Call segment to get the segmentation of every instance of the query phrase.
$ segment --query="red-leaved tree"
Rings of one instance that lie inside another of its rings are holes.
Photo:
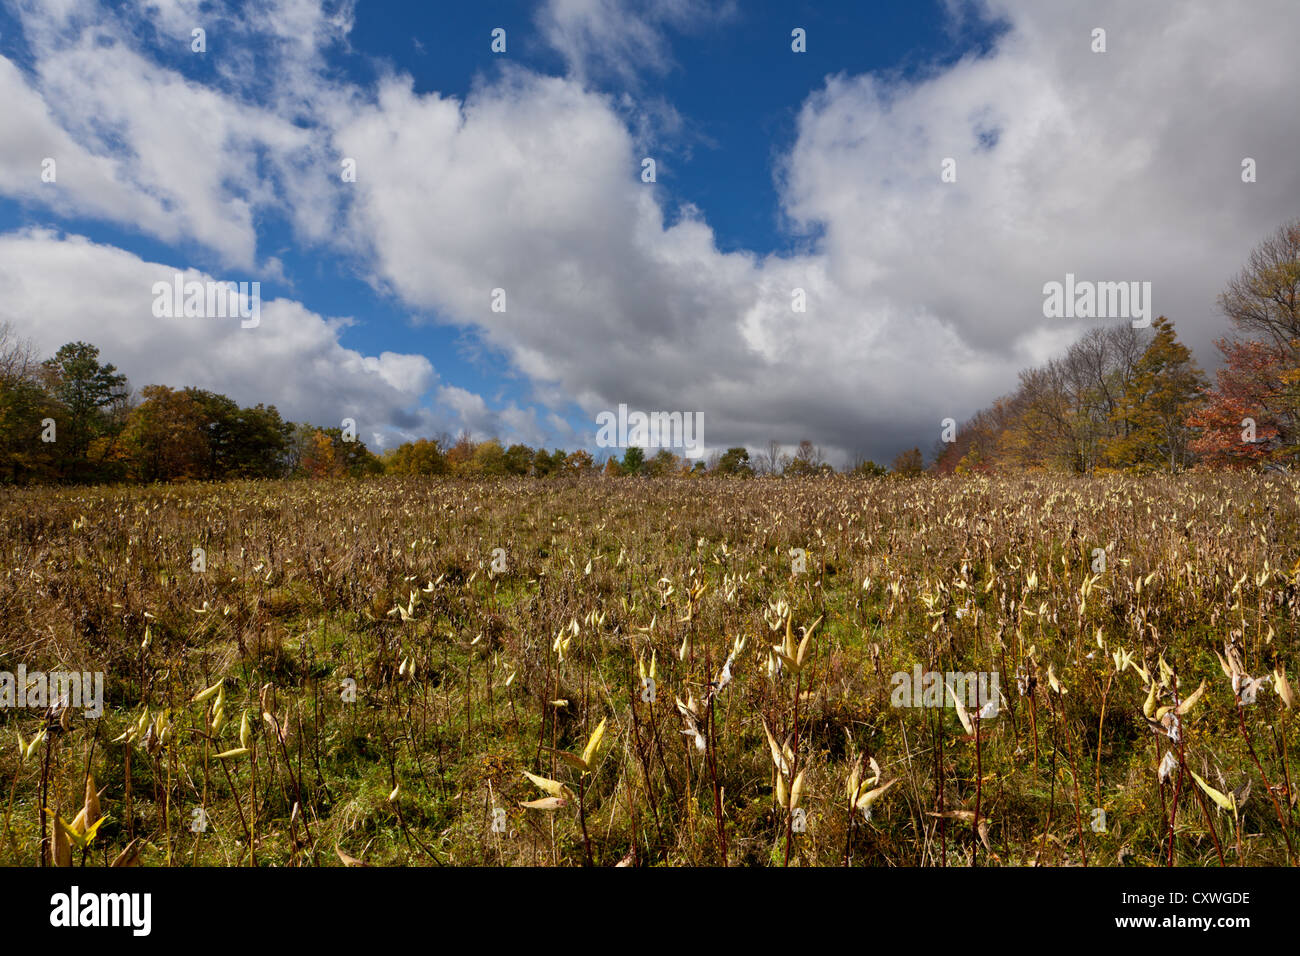
[[[1215,343],[1224,356],[1225,365],[1217,372],[1217,384],[1206,393],[1206,402],[1188,417],[1188,425],[1199,433],[1190,446],[1205,463],[1228,466],[1244,466],[1280,460],[1294,455],[1300,438],[1300,370],[1296,365],[1297,343],[1287,347],[1273,342],[1223,339]]]

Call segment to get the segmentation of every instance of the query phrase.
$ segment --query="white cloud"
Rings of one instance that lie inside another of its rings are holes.
[[[33,52],[33,69],[26,77],[13,62],[0,56],[0,96],[17,107],[0,121],[5,147],[0,153],[0,193],[41,202],[62,215],[86,215],[109,220],[171,243],[190,239],[215,252],[223,264],[249,269],[257,267],[257,218],[271,210],[286,210],[305,241],[321,241],[331,233],[337,211],[339,158],[328,150],[328,135],[310,122],[327,103],[332,108],[343,96],[323,78],[319,48],[343,38],[351,24],[348,6],[329,16],[308,0],[288,0],[258,8],[246,20],[183,0],[154,0],[114,14],[87,0],[71,0],[64,10],[33,4],[18,7],[24,37]],[[224,83],[204,86],[181,71],[209,56]],[[137,30],[178,51],[167,65],[150,57],[140,49]],[[210,32],[208,53],[190,53],[190,28],[201,25]],[[39,181],[41,155],[53,157],[59,166],[57,187]],[[249,50],[252,36],[268,51],[255,62]]]
[[[836,75],[809,98],[799,117],[797,141],[780,169],[783,209],[794,227],[818,235],[808,254],[789,258],[720,253],[703,216],[690,210],[669,226],[654,191],[637,181],[632,136],[611,102],[570,82],[515,73],[464,101],[412,93],[409,84],[394,79],[336,135],[370,172],[352,210],[354,230],[373,241],[376,271],[406,300],[472,325],[542,386],[555,386],[591,413],[624,401],[635,407],[704,411],[710,442],[759,444],[770,435],[792,442],[805,435],[835,451],[885,454],[938,433],[941,417],[963,417],[1015,384],[1017,370],[1058,352],[1084,328],[1042,318],[1042,285],[1071,271],[1084,278],[1153,281],[1156,310],[1169,314],[1209,364],[1209,341],[1223,331],[1212,300],[1253,244],[1291,214],[1300,170],[1286,161],[1299,138],[1290,102],[1298,71],[1284,47],[1300,22],[1300,7],[1263,1],[1252,16],[1227,16],[1209,1],[1138,9],[1116,2],[1074,13],[1008,0],[983,9],[1012,25],[991,53],[906,81]],[[1253,154],[1270,175],[1250,186],[1240,183],[1239,162]],[[1091,27],[1108,23],[1110,53],[1089,52]],[[809,312],[793,315],[789,298],[794,287],[807,289]],[[487,310],[493,287],[508,290],[508,313]],[[940,183],[940,162],[957,159],[958,183]]]
[[[735,12],[735,3],[708,3],[701,0],[547,0],[536,13],[535,22],[544,39],[564,57],[570,75],[583,82],[593,77],[613,76],[624,82],[635,83],[641,72],[665,73],[674,65],[668,34],[669,29],[687,32],[730,18]]]
[[[327,426],[351,416],[364,433],[435,428],[437,420],[417,407],[422,396],[436,383],[437,376],[427,357],[387,352],[368,357],[339,343],[347,319],[326,319],[291,300],[277,299],[263,302],[258,326],[243,329],[239,318],[154,318],[154,282],[171,282],[178,270],[189,280],[209,281],[209,275],[145,261],[125,251],[74,236],[64,238],[47,231],[31,230],[0,235],[0,321],[8,320],[46,356],[68,341],[85,340],[101,348],[101,360],[115,364],[137,389],[148,384],[199,387],[224,393],[244,404],[275,404],[285,418]]]

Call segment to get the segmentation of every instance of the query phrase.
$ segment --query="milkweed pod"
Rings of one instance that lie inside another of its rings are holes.
[[[1151,718],[1155,715],[1157,695],[1157,686],[1155,682],[1151,682],[1148,695],[1143,705],[1143,713],[1147,718]]]
[[[804,787],[804,771],[800,771],[795,778],[791,787],[789,809],[794,810],[799,806]]]
[[[872,804],[886,793],[898,782],[897,778],[890,781],[885,785],[869,790],[861,795],[856,802],[857,809],[864,810],[869,809]]]
[[[214,759],[220,760],[238,757],[248,753],[248,748],[244,747],[239,747],[215,755]]]
[[[1285,706],[1289,709],[1294,707],[1295,699],[1293,691],[1287,679],[1284,665],[1279,664],[1275,669],[1273,674],[1274,678],[1273,686],[1277,694],[1283,701]]]
[[[535,775],[527,771],[522,772],[537,786],[554,797],[559,797],[563,795],[565,788],[563,784],[557,781]]]
[[[600,723],[592,734],[585,748],[581,758],[584,764],[590,769],[593,761],[605,732],[607,718],[602,718]]]
[[[192,699],[191,703],[197,703],[205,701],[217,695],[222,689],[224,682],[224,678],[215,684],[198,692]]]
[[[71,854],[71,845],[66,825],[60,817],[56,816],[54,831],[53,866],[67,868],[72,865]]]
[[[400,784],[399,784],[393,788],[393,789],[388,796],[387,802],[392,803],[396,802],[400,793]]]
[[[245,710],[242,715],[239,734],[240,746],[246,748],[248,744],[250,735],[250,723],[248,717],[248,712]]]
[[[967,734],[974,734],[975,729],[965,708],[961,701],[949,685],[945,683],[946,688],[953,701],[958,716],[961,723]],[[1053,680],[1054,687],[1057,686]]]
[[[1225,794],[1212,787],[1194,771],[1189,771],[1192,776],[1204,792],[1222,809],[1229,811],[1234,811],[1236,807],[1235,794]]]
[[[1193,708],[1203,694],[1207,684],[1202,680],[1196,691],[1183,700],[1181,704],[1176,708],[1179,715],[1185,715]]]
[[[785,624],[786,623],[784,643],[781,649],[785,657],[793,662],[797,656],[797,647],[792,634],[792,614],[787,611]]]
[[[777,775],[776,798],[779,805],[784,808],[789,808],[789,803],[786,785],[784,776],[778,771]]]
[[[801,669],[805,661],[812,634],[817,622],[814,622],[814,624],[806,630],[805,635],[798,647],[795,659],[797,667]]]
[[[788,768],[783,756],[781,748],[779,748],[764,719],[762,722],[763,729],[770,748],[772,759],[774,764],[777,768],[779,773],[783,773],[787,772]]]
[[[100,804],[93,774],[87,774],[83,812],[88,820],[93,821],[100,819]]]
[[[363,867],[368,866],[363,861],[348,854],[343,851],[336,845],[336,854],[343,863],[345,867]]]
[[[1228,663],[1220,653],[1216,649],[1215,653],[1221,666],[1221,669],[1225,677],[1230,680],[1234,677],[1233,672]]]
[[[1054,673],[1054,664],[1049,663],[1048,674],[1049,685],[1053,691],[1059,695],[1063,695],[1067,692]]]
[[[566,805],[567,801],[563,798],[559,797],[546,797],[531,801],[521,802],[520,806],[531,809],[548,810],[553,810],[561,808]]]
[[[572,753],[565,751],[556,750],[555,752],[562,760],[580,771],[585,773],[590,769],[587,763],[580,757]]]
[[[1161,652],[1158,659],[1159,672],[1161,677],[1161,681],[1162,685],[1168,686],[1169,682],[1173,675],[1173,670],[1165,661]]]
[[[1159,779],[1162,783],[1170,777],[1174,771],[1178,769],[1178,764],[1174,756],[1172,751],[1166,751],[1157,771]]]
[[[122,868],[136,866],[146,844],[143,838],[136,838],[124,848],[110,864],[110,868]]]

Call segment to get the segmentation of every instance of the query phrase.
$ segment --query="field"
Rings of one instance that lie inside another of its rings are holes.
[[[12,491],[0,498],[0,670],[103,672],[104,716],[18,706],[0,710],[1,861],[36,866],[45,840],[51,862],[76,865],[753,865],[828,866],[1284,865],[1295,861],[1297,719],[1292,708],[1300,593],[1300,483],[1290,477],[1200,473],[1171,478],[635,479],[311,481]],[[995,700],[967,698],[953,676],[991,682]],[[928,691],[899,707],[898,673],[910,687],[918,665]]]

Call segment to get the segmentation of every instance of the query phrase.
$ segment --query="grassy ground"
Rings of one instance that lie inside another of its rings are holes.
[[[71,669],[104,673],[103,718],[11,708],[0,711],[1,861],[35,866],[46,836],[53,855],[78,864],[339,865],[343,858],[395,865],[760,864],[787,865],[1282,865],[1295,860],[1296,715],[1287,707],[1300,602],[1300,483],[1275,477],[1197,475],[1175,478],[977,478],[905,481],[527,480],[472,484],[416,480],[8,491],[0,501],[0,671]],[[893,673],[928,671],[996,674],[1001,692],[997,716],[977,717],[978,708],[893,706]],[[79,822],[90,775],[104,821],[91,840]],[[1225,669],[1264,680],[1240,702]],[[602,719],[604,737],[580,759]],[[730,682],[713,691],[730,656]]]

